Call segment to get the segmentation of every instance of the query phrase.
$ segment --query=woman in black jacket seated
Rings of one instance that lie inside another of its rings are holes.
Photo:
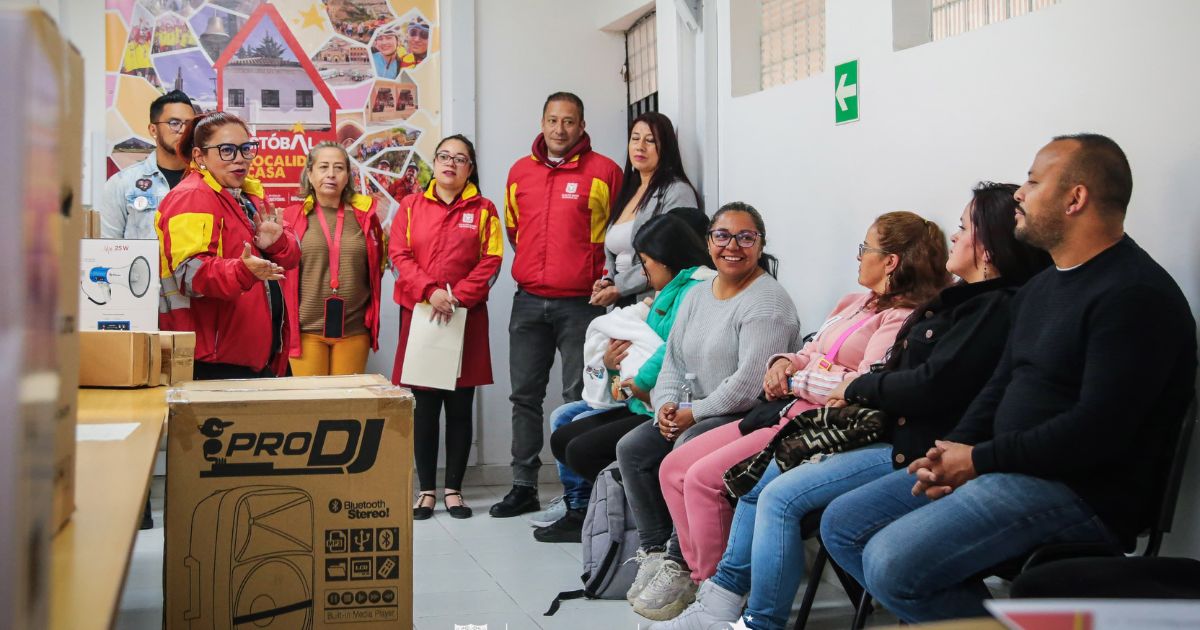
[[[923,307],[915,309],[902,328],[882,370],[847,379],[830,395],[830,405],[856,404],[885,411],[894,422],[882,441],[892,443],[872,445],[798,466],[782,474],[773,461],[756,487],[738,501],[726,550],[713,577],[700,586],[695,603],[673,621],[651,625],[651,629],[706,627],[716,622],[737,622],[744,602],[747,606],[742,621],[750,629],[784,628],[804,570],[800,521],[806,513],[823,508],[837,496],[891,472],[924,455],[934,442],[949,431],[994,370],[1005,344],[1010,324],[1009,300],[1026,280],[1050,264],[1049,255],[1017,241],[1014,236],[1017,185],[982,183],[973,190],[973,198],[964,209],[946,268],[960,279]]]

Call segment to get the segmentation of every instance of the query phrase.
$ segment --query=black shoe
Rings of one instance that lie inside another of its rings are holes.
[[[501,518],[508,518],[535,511],[540,509],[536,488],[529,486],[513,486],[509,493],[499,502],[490,507],[489,513],[492,517]]]
[[[443,499],[447,511],[452,518],[459,519],[463,519],[470,518],[473,514],[472,509],[466,505],[460,492],[445,492]],[[462,502],[462,505],[450,506],[444,499],[450,496],[458,496]]]
[[[535,529],[533,534],[535,539],[541,542],[555,543],[572,542],[581,542],[581,533],[586,511],[575,509],[568,509],[567,513],[557,521],[548,526]]]
[[[417,504],[413,509],[413,520],[426,520],[432,517],[434,509],[432,505],[427,507],[424,505],[424,501],[427,497],[433,500],[433,504],[436,505],[436,494],[433,492],[422,492],[418,494]]]
[[[143,518],[139,528],[141,530],[146,530],[153,529],[154,523],[152,516],[150,502],[148,498],[144,510]]]

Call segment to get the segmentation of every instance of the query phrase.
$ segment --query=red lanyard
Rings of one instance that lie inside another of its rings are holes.
[[[343,205],[338,206],[335,228],[336,232],[335,236],[331,238],[327,222],[324,216],[324,210],[318,206],[315,213],[318,215],[318,219],[324,234],[329,251],[330,277],[330,285],[336,295],[339,284],[340,242],[342,234],[344,214]]]

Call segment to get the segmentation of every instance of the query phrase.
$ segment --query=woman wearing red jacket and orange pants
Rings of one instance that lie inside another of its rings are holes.
[[[384,249],[381,226],[374,199],[356,192],[350,169],[350,159],[344,148],[335,142],[326,141],[318,144],[310,151],[300,182],[301,193],[305,200],[284,210],[285,224],[294,230],[302,248],[299,267],[286,273],[285,289],[291,343],[288,347],[293,376],[314,376],[364,373],[370,350],[378,350],[380,295]]]
[[[469,518],[472,513],[459,492],[469,453],[472,431],[471,410],[475,387],[492,383],[486,302],[492,281],[500,270],[503,253],[502,229],[494,204],[479,194],[474,146],[464,136],[456,135],[441,140],[435,152],[434,179],[423,194],[410,194],[402,200],[391,225],[389,255],[397,273],[394,297],[401,308],[400,335],[392,381],[402,385],[401,373],[414,306],[425,301],[432,306],[435,317],[448,321],[457,306],[467,309],[461,372],[453,391],[414,388],[414,447],[420,490],[414,510],[414,520],[429,519],[434,509],[440,413],[444,404],[446,412],[446,466],[444,504],[453,518]]]

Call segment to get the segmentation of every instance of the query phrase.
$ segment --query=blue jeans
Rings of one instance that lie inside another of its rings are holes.
[[[831,558],[901,620],[911,623],[987,615],[982,601],[990,596],[984,584],[975,576],[1002,562],[1022,555],[1043,544],[1062,542],[1090,542],[1116,544],[1116,538],[1089,506],[1063,483],[1014,473],[987,473],[963,485],[942,499],[933,501],[910,494],[916,477],[901,469],[835,500],[825,510],[820,533]]]
[[[745,616],[749,628],[785,628],[793,600],[804,575],[804,549],[799,523],[805,514],[823,508],[840,495],[888,474],[892,469],[890,461],[891,449],[890,444],[875,444],[836,455],[820,462],[803,464],[782,474],[776,463],[772,462],[755,488],[740,498],[733,519],[726,549],[711,580],[723,589],[740,594],[750,593]]]
[[[559,476],[564,489],[564,501],[569,509],[586,509],[590,496],[592,483],[573,471],[562,462],[556,460]],[[550,415],[551,433],[577,419],[581,419],[605,411],[605,409],[593,409],[585,401],[576,401],[559,406]]]

